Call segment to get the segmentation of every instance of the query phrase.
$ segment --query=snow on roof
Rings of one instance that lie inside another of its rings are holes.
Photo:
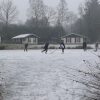
[[[22,35],[18,35],[12,38],[12,39],[25,38],[29,36],[33,36],[38,37],[37,35],[33,34],[20,34]]]
[[[87,38],[84,36],[79,34],[73,33],[66,35],[61,38],[67,37],[71,35],[75,35],[80,37],[84,37]]]

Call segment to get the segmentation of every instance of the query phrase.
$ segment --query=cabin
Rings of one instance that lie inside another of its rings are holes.
[[[85,39],[86,41],[86,37],[78,34],[72,33],[67,35],[66,35],[61,38],[64,42],[66,44],[82,44]]]
[[[40,38],[36,35],[31,33],[27,34],[21,34],[16,36],[11,39],[13,39],[15,43],[25,44],[25,43],[37,45],[38,43],[38,39]]]

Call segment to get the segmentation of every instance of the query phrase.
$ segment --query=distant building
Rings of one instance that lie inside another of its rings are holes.
[[[87,38],[83,36],[78,34],[72,33],[67,35],[66,35],[61,38],[64,42],[66,44],[82,44],[84,40],[85,39]]]
[[[38,44],[38,39],[39,37],[37,35],[33,34],[20,34],[22,35],[18,35],[12,38],[16,43],[20,43],[23,44],[27,43],[30,44],[34,44],[34,45]]]

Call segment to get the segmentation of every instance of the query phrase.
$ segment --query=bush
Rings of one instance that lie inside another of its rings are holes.
[[[67,49],[83,49],[83,47],[81,46],[78,46],[74,47],[67,47]],[[88,46],[87,49],[94,49],[92,47]]]
[[[50,46],[49,49],[56,49],[56,47],[54,46]]]
[[[0,45],[0,50],[4,50],[5,48],[5,46],[4,45]]]

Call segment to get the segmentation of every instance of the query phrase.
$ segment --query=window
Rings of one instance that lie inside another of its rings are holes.
[[[28,38],[28,42],[31,43],[31,38]]]
[[[80,38],[78,36],[76,39],[76,43],[80,43]]]
[[[71,43],[71,38],[66,38],[66,43]]]
[[[26,41],[26,38],[23,38],[23,41]]]
[[[34,44],[36,42],[36,38],[33,38]]]

